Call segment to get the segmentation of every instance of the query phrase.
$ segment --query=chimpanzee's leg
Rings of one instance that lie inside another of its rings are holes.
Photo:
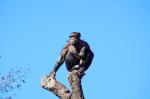
[[[75,57],[71,54],[68,54],[67,56],[66,54],[65,61],[66,67],[68,71],[72,71],[71,70],[75,65],[79,65],[79,60],[75,58],[77,57]]]

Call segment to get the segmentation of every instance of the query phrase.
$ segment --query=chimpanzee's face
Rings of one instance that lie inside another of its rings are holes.
[[[80,40],[79,38],[75,37],[70,37],[69,39],[69,43],[72,45],[78,45]]]

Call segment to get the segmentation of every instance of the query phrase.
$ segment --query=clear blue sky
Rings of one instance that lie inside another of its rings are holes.
[[[67,40],[70,32],[74,31],[78,31],[82,33],[82,39],[84,39],[90,44],[91,48],[95,54],[94,60],[86,75],[83,79],[83,88],[86,99],[150,99],[150,0],[1,0],[0,3],[0,71],[1,74],[7,73],[10,69],[18,66],[31,69],[27,77],[27,81],[14,97],[14,99],[58,99],[56,96],[40,87],[40,81],[43,75],[49,73],[53,68],[62,48]],[[69,87],[67,80],[67,72],[64,64],[59,70],[57,74],[57,79],[65,84]]]

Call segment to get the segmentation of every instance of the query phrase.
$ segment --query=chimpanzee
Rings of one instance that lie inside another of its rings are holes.
[[[89,45],[88,44],[88,43],[83,40],[80,39],[81,35],[80,32],[72,32],[69,37],[69,40],[62,50],[61,55],[60,53],[60,57],[55,66],[53,71],[52,71],[50,75],[54,77],[55,77],[55,75],[60,66],[65,62],[67,70],[70,72],[75,69],[78,70],[79,74],[82,75],[89,67],[90,66],[94,56],[94,54],[91,50]]]

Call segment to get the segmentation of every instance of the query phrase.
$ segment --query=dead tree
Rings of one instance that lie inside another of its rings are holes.
[[[41,85],[43,88],[48,90],[57,96],[61,99],[84,99],[84,98],[81,82],[81,76],[80,78],[77,70],[73,70],[73,71],[69,73],[69,75],[68,79],[71,85],[71,89],[73,90],[69,91],[65,86],[65,85],[57,81],[56,79],[49,76],[44,76],[42,80],[41,81]]]

